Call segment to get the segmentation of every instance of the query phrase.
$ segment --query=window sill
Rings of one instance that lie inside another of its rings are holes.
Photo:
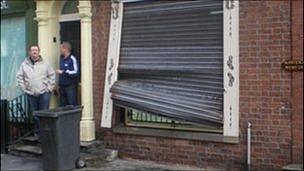
[[[239,143],[239,137],[234,137],[224,136],[221,134],[209,133],[199,132],[181,131],[171,130],[157,129],[149,128],[133,127],[119,126],[115,126],[113,130],[114,133],[123,134],[139,135],[144,136],[164,137],[169,138],[185,139],[192,140],[206,141],[213,142],[219,142],[226,143],[235,144]]]

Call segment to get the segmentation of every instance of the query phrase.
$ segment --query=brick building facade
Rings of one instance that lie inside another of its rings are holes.
[[[303,72],[292,73],[282,70],[281,63],[287,60],[303,60],[303,1],[240,1],[239,8],[239,104],[239,134],[238,143],[213,142],[205,140],[196,140],[184,138],[170,138],[155,136],[135,135],[131,133],[118,133],[114,131],[115,123],[111,129],[100,127],[103,104],[104,86],[105,79],[111,16],[111,1],[92,1],[92,39],[94,111],[97,134],[106,141],[108,146],[119,150],[119,156],[133,158],[192,165],[203,167],[219,167],[241,170],[246,167],[247,153],[247,122],[252,124],[252,145],[251,155],[253,168],[260,170],[280,170],[282,166],[291,163],[297,163],[303,161]],[[114,112],[113,118],[117,117]]]
[[[299,72],[295,72],[292,76],[292,133],[293,141],[292,158],[293,161],[301,162],[303,159],[303,73]],[[292,31],[291,29],[292,35],[291,39],[292,41],[292,45],[291,49],[292,49],[291,55],[294,60],[303,60],[303,1],[293,1],[292,4]]]

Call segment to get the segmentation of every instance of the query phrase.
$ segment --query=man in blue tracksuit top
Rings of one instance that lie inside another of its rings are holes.
[[[78,104],[77,99],[77,91],[79,79],[79,65],[77,60],[75,56],[71,54],[71,50],[72,50],[71,44],[68,42],[63,42],[61,45],[60,50],[61,54],[60,59],[60,68],[55,72],[60,75],[59,76],[59,87],[60,99],[59,106],[73,105],[77,105]]]

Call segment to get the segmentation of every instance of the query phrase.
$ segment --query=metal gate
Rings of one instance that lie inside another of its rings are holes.
[[[27,96],[23,94],[11,100],[2,100],[1,98],[1,135],[3,131],[4,132],[4,136],[2,138],[2,135],[0,139],[5,138],[5,142],[1,141],[1,152],[2,150],[3,143],[6,145],[13,144],[17,142],[23,137],[28,135],[32,133],[34,129],[33,122],[32,114],[29,107]]]

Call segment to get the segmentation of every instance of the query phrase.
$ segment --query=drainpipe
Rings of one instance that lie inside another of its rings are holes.
[[[250,171],[251,169],[251,124],[252,123],[248,122],[247,133],[247,170]]]

